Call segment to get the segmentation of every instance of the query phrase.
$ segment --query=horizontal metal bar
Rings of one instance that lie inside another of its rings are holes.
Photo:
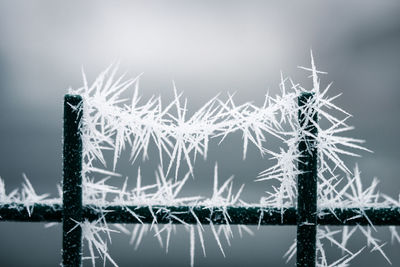
[[[224,209],[217,207],[211,208],[199,206],[194,207],[188,206],[154,206],[150,207],[136,206],[108,206],[102,208],[102,212],[94,206],[83,205],[83,217],[91,221],[99,220],[104,215],[108,223],[141,223],[135,216],[138,216],[143,223],[152,223],[154,219],[153,214],[159,224],[174,223],[179,224],[183,222],[190,224],[197,224],[197,219],[193,216],[193,212],[202,224],[209,224],[210,220],[215,224],[226,224],[226,219],[222,211]],[[333,209],[334,214],[328,210],[320,210],[317,220],[317,224],[322,225],[368,225],[369,221],[376,226],[385,225],[400,225],[400,207],[387,207],[383,208],[365,208],[361,209],[357,208]],[[229,224],[262,225],[297,225],[296,208],[281,209],[272,207],[240,207],[228,206],[224,208],[229,216]],[[27,207],[22,204],[7,204],[5,205],[0,205],[0,221],[43,222],[61,222],[62,218],[62,205],[56,204],[51,205],[41,204],[37,204]],[[29,208],[32,214],[27,213]]]
[[[0,221],[10,221],[33,222],[62,222],[62,205],[58,204],[35,204],[28,206],[18,203],[14,203],[10,204],[0,204]]]

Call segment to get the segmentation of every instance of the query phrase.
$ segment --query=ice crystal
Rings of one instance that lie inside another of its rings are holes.
[[[125,79],[125,75],[117,77],[118,66],[112,65],[102,72],[91,85],[82,70],[83,86],[77,89],[70,89],[69,93],[82,95],[83,104],[75,108],[84,113],[80,126],[83,145],[83,202],[104,213],[107,206],[116,205],[122,206],[139,222],[131,230],[123,224],[108,225],[105,216],[94,222],[76,222],[81,229],[90,253],[88,257],[94,266],[98,257],[117,265],[109,254],[108,247],[112,232],[121,232],[130,235],[130,242],[136,250],[150,231],[167,253],[171,238],[176,231],[176,226],[172,221],[181,222],[189,235],[190,266],[194,265],[195,247],[197,239],[206,257],[204,234],[205,229],[191,208],[191,212],[198,225],[189,225],[179,218],[179,214],[167,210],[169,224],[158,225],[156,213],[171,206],[201,207],[221,212],[226,225],[215,225],[209,217],[210,230],[221,252],[225,257],[224,244],[230,245],[234,233],[227,206],[251,206],[280,208],[283,213],[286,208],[296,207],[297,197],[296,177],[301,173],[297,167],[300,157],[297,144],[310,136],[316,139],[318,154],[318,215],[327,210],[333,214],[336,208],[357,208],[360,212],[357,216],[369,219],[363,210],[370,207],[400,206],[400,201],[379,193],[377,189],[378,180],[374,179],[369,186],[363,187],[360,170],[356,164],[353,172],[345,163],[341,156],[359,156],[361,151],[370,151],[362,146],[362,140],[347,137],[342,135],[353,128],[347,124],[351,115],[334,103],[338,96],[329,96],[330,84],[323,86],[319,76],[327,73],[317,70],[311,53],[311,67],[299,67],[310,73],[312,84],[310,88],[304,87],[281,74],[280,93],[275,96],[265,95],[261,107],[250,103],[236,104],[233,94],[222,100],[219,94],[208,101],[189,117],[187,101],[173,84],[174,99],[167,104],[163,103],[160,96],[152,96],[146,102],[141,98],[139,92],[140,75],[132,79]],[[237,191],[233,192],[233,176],[222,182],[218,177],[218,165],[215,164],[213,186],[209,196],[180,197],[182,190],[189,177],[194,177],[196,156],[207,158],[210,142],[213,138],[222,143],[228,135],[238,132],[242,135],[243,158],[245,160],[249,144],[258,149],[261,155],[270,157],[275,164],[261,172],[255,181],[277,181],[257,203],[247,203],[240,198],[244,185]],[[367,246],[372,246],[372,251],[377,251],[390,263],[382,248],[384,244],[374,237],[374,225],[366,226],[344,227],[340,230],[332,230],[327,227],[318,227],[317,238],[317,266],[347,266],[352,259],[363,251],[364,247],[354,252],[348,248],[348,241],[357,230],[367,238]],[[123,179],[117,171],[118,161],[123,150],[129,150],[131,163],[139,159],[146,160],[149,156],[149,148],[153,144],[158,150],[160,165],[156,171],[154,184],[143,183],[139,167],[134,188],[128,188],[128,178]],[[50,200],[46,194],[40,195],[36,193],[26,176],[22,189],[6,194],[4,183],[0,178],[0,204],[22,203],[31,215],[34,203],[45,202],[60,203],[61,197]],[[324,243],[330,243],[343,252],[344,256],[330,264],[327,260]],[[142,219],[130,206],[148,207],[153,219],[151,225],[143,224]],[[298,112],[305,115],[305,126],[309,121],[317,130],[317,136],[298,123]],[[313,96],[308,102],[297,105],[298,97],[305,92],[311,92]],[[267,145],[270,139],[281,140],[281,147],[276,151]],[[237,229],[240,238],[244,232],[252,235],[252,230],[240,224]],[[393,241],[400,242],[399,235],[395,227],[389,227]],[[285,255],[289,261],[296,253],[295,242]],[[117,187],[109,182],[116,176],[122,183],[121,187]],[[106,162],[105,153],[110,150],[113,155],[112,163]],[[131,99],[125,97],[128,93],[132,95]],[[318,121],[313,120],[317,113]]]

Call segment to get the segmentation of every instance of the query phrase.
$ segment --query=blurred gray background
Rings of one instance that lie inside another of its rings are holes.
[[[62,98],[70,86],[75,88],[82,85],[80,67],[84,67],[91,82],[101,70],[117,60],[121,61],[120,74],[126,71],[132,77],[144,72],[141,84],[142,95],[146,98],[154,94],[161,94],[165,101],[172,99],[172,78],[189,99],[189,108],[193,111],[219,92],[237,92],[237,102],[252,101],[260,105],[265,92],[277,95],[280,71],[306,86],[310,85],[306,72],[298,69],[298,65],[309,66],[312,47],[318,68],[330,73],[322,77],[323,84],[334,81],[331,95],[344,92],[336,103],[354,115],[350,122],[357,128],[347,135],[367,140],[366,144],[374,153],[363,153],[361,159],[346,158],[350,167],[358,161],[366,185],[374,177],[381,178],[380,191],[395,197],[399,194],[399,166],[400,56],[400,1],[304,1],[297,3],[286,1],[83,1],[2,1],[0,6],[0,175],[5,180],[8,191],[20,186],[23,172],[27,174],[38,193],[56,193],[56,184],[61,181],[62,159]],[[206,236],[207,258],[203,258],[199,243],[196,248],[195,266],[294,266],[294,260],[286,265],[282,257],[295,238],[295,227],[261,227],[254,236],[235,237],[231,247],[225,246],[226,258],[222,256],[211,235]],[[249,149],[247,161],[242,161],[240,135],[232,137],[219,147],[214,142],[207,161],[201,159],[196,162],[196,179],[187,186],[184,194],[210,194],[213,166],[218,160],[221,180],[234,173],[236,188],[246,182],[244,199],[256,202],[268,187],[266,183],[254,183],[255,176],[270,164],[267,158],[262,159],[254,149]],[[0,224],[0,266],[58,266],[61,260],[61,226],[45,229],[44,224],[4,223]],[[160,248],[155,237],[146,237],[138,251],[128,245],[129,237],[122,235],[114,235],[111,254],[120,266],[189,266],[189,235],[180,228],[178,234],[173,237],[168,255]],[[368,249],[353,261],[352,266],[390,266],[377,252],[369,253]],[[391,246],[387,228],[378,228],[380,237],[389,243],[384,247],[394,266],[400,266],[399,245]],[[158,158],[151,156],[150,160],[142,164],[145,180],[152,184]],[[136,179],[137,164],[131,166],[122,159],[117,170]],[[365,239],[358,235],[352,244],[355,251],[365,245]],[[341,256],[334,251],[328,250],[331,256]]]

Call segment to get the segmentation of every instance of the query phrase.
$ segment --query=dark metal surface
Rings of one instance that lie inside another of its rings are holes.
[[[82,178],[81,174],[82,168],[82,142],[79,128],[82,115],[81,109],[77,108],[82,102],[82,97],[77,95],[66,95],[64,101],[64,129],[63,152],[63,208],[62,212],[63,230],[63,266],[81,266],[82,246],[82,232],[81,227],[77,227],[77,222],[82,221]]]
[[[376,226],[400,225],[400,207],[388,207],[386,208],[347,208],[343,209],[323,210],[319,211],[321,215],[317,217],[317,225],[368,225],[371,223]],[[237,207],[229,206],[225,208],[230,218],[229,224],[264,225],[297,225],[297,216],[295,207],[281,210],[277,208],[267,207]],[[171,214],[188,224],[195,224],[198,222],[192,213],[192,210],[202,224],[209,224],[209,218],[215,224],[227,224],[222,215],[221,209],[216,207],[212,208],[183,206],[153,206],[151,208],[158,224],[165,224],[170,222],[180,224],[181,222],[168,215]],[[62,205],[56,204],[36,204],[31,207],[33,212],[30,217],[26,207],[22,204],[8,204],[6,205],[0,205],[0,221],[39,222],[62,222]],[[108,223],[125,223],[130,224],[141,223],[129,211],[133,211],[136,215],[140,217],[143,223],[152,223],[154,219],[150,211],[150,207],[129,206],[125,207],[118,206],[96,207],[84,204],[82,217],[91,221],[95,221],[99,219],[104,215]],[[100,208],[103,212],[99,212]]]
[[[317,177],[318,173],[317,162],[317,150],[316,141],[317,129],[315,123],[317,124],[318,116],[315,110],[307,108],[299,109],[298,117],[301,131],[309,133],[301,137],[298,147],[300,153],[300,159],[298,163],[298,169],[300,172],[297,183],[298,192],[297,211],[297,267],[310,267],[315,266],[316,252],[317,211]],[[298,99],[298,103],[299,107],[304,107],[308,103],[313,101],[313,93],[302,93]]]

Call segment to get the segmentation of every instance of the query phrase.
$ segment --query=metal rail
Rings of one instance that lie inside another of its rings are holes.
[[[188,224],[196,224],[197,222],[193,214],[194,213],[202,224],[210,224],[209,218],[213,224],[225,224],[227,223],[223,217],[221,207],[163,206],[107,206],[101,207],[88,205],[84,205],[81,210],[83,210],[82,217],[90,221],[95,221],[101,219],[103,215],[108,223],[118,223],[135,224],[140,222],[137,218],[132,215],[131,210],[139,217],[143,223],[152,223],[154,219],[160,224],[165,224],[170,223],[181,224],[182,221]],[[387,207],[385,208],[353,208],[326,210],[320,210],[317,219],[317,225],[370,225],[370,221],[375,226],[384,226],[395,225],[400,226],[400,207]],[[280,208],[266,207],[246,207],[228,206],[224,208],[230,217],[229,224],[262,225],[297,225],[297,219],[296,208],[293,207],[281,210]],[[59,204],[36,204],[31,207],[27,207],[23,204],[9,204],[0,206],[0,221],[39,222],[62,222],[63,205]],[[33,213],[29,214],[27,208],[33,208]],[[169,216],[171,214],[180,219],[178,220]],[[98,212],[101,208],[102,212]],[[368,221],[365,216],[370,220]]]

